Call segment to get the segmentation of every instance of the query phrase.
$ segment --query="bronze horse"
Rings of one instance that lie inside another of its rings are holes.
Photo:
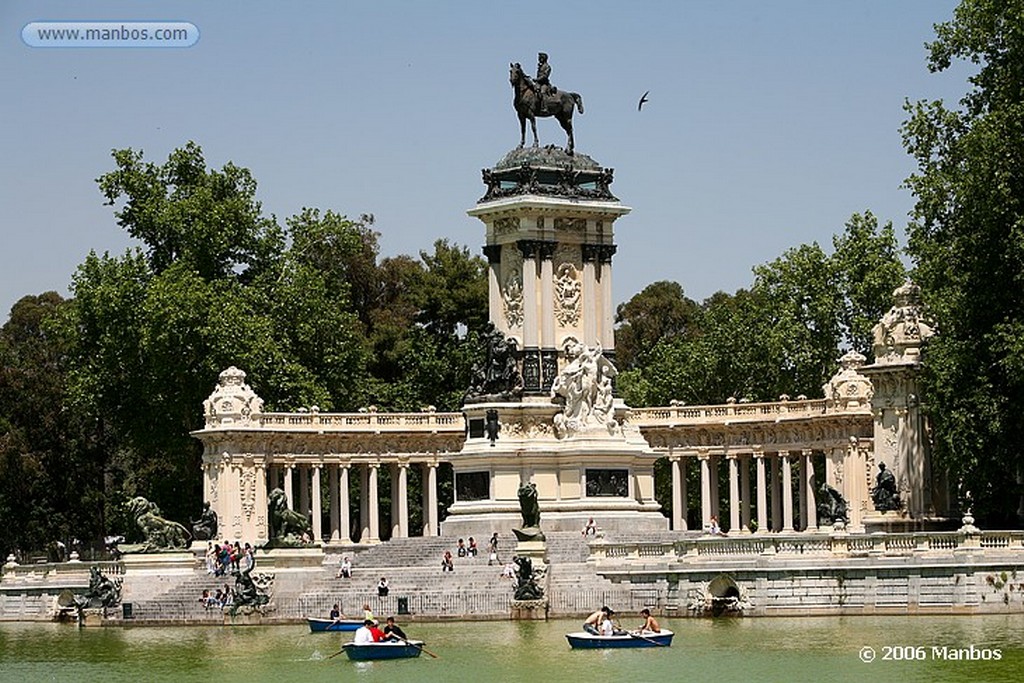
[[[522,69],[519,63],[510,64],[510,80],[514,93],[514,108],[519,118],[521,133],[520,149],[525,145],[525,125],[527,118],[530,122],[534,141],[534,147],[539,146],[536,127],[536,117],[554,116],[567,134],[567,152],[573,155],[574,143],[572,117],[576,106],[582,115],[584,110],[581,96],[577,93],[560,90],[555,94],[547,96],[542,103],[539,96],[535,91],[532,82]]]

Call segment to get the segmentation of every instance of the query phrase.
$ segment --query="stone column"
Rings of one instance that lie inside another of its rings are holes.
[[[488,244],[483,247],[483,251],[488,261],[488,285],[490,320],[501,331],[508,332],[505,318],[502,314],[502,299],[500,279],[501,251],[503,245],[495,244]]]
[[[686,521],[686,475],[682,459],[677,455],[671,455],[670,459],[672,478],[672,530],[683,531],[687,530]]]
[[[805,493],[805,479],[803,463],[803,458],[800,456],[792,456],[795,462],[796,474],[798,485],[795,491],[798,500],[799,520],[799,525],[802,531],[807,529],[807,501]]]
[[[709,463],[710,467],[711,505],[711,514],[718,520],[721,527],[720,501],[720,492],[719,469],[720,463],[719,456],[711,454]]]
[[[314,542],[320,542],[323,536],[322,523],[322,512],[321,471],[323,466],[320,462],[312,466],[312,522],[313,538]]]
[[[267,472],[268,466],[262,461],[257,461],[256,466],[256,491],[255,504],[257,512],[256,517],[257,522],[256,526],[257,530],[256,536],[257,544],[261,545],[266,543],[269,539],[269,527],[267,517],[268,504],[267,477]]]
[[[397,537],[405,538],[409,536],[408,484],[408,463],[399,463],[397,470],[397,495],[395,492],[395,479],[393,479],[393,485],[392,496],[398,500],[397,509],[397,516],[398,520],[397,529]]]
[[[705,530],[710,526],[712,513],[711,494],[710,459],[708,454],[703,453],[698,456],[700,467],[702,525]]]
[[[537,283],[538,279],[536,254],[539,244],[537,240],[521,240],[517,243],[523,257],[522,264],[523,298],[524,315],[523,328],[523,349],[539,348],[539,333],[537,299]]]
[[[806,499],[806,526],[807,530],[813,530],[817,528],[817,516],[815,490],[815,477],[813,463],[813,451],[809,450],[803,450],[805,483],[804,496]]]
[[[556,349],[554,310],[553,256],[557,243],[552,241],[542,243],[539,252],[540,257],[541,311],[541,328],[540,347]]]
[[[582,283],[583,297],[583,343],[589,346],[594,346],[597,340],[597,315],[593,313],[597,311],[597,290],[598,284],[596,276],[596,264],[598,257],[598,250],[597,245],[586,244],[582,245],[583,270],[583,279]]]
[[[339,541],[343,543],[351,543],[350,528],[350,486],[349,482],[350,468],[348,464],[339,465],[339,484],[338,525]]]
[[[374,543],[379,542],[380,538],[379,521],[379,504],[378,483],[379,463],[374,462],[368,466],[369,502],[369,542]]]
[[[285,466],[284,475],[284,488],[287,502],[289,510],[295,510],[293,478],[293,473],[294,465],[289,464]]]
[[[437,463],[430,463],[423,466],[423,515],[424,523],[423,536],[438,536],[437,488]]]
[[[793,515],[793,511],[792,471],[789,452],[780,452],[782,473],[781,473],[783,517],[783,532],[794,532]]]
[[[757,512],[758,532],[765,532],[769,531],[768,522],[767,497],[767,490],[765,464],[763,452],[755,452],[757,497]]]
[[[745,454],[739,458],[740,472],[740,489],[741,493],[740,514],[741,531],[748,534],[750,530],[750,456]]]
[[[729,532],[736,533],[740,528],[740,506],[739,475],[738,460],[735,454],[729,453],[727,457],[729,476],[729,507],[730,517]]]
[[[359,541],[361,543],[367,543],[370,535],[370,508],[368,490],[369,492],[369,466],[365,464],[359,465],[360,485],[360,527],[361,531]]]
[[[340,541],[340,519],[339,486],[339,465],[330,464],[327,469],[328,475],[330,518],[329,522],[330,526],[330,533],[329,540],[332,544]]]
[[[614,350],[614,320],[612,286],[612,258],[616,250],[616,245],[601,245],[600,260],[600,270],[599,274],[601,289],[601,321],[600,337],[603,348],[607,351]]]

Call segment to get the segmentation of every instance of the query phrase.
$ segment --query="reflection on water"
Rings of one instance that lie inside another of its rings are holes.
[[[351,634],[311,634],[305,626],[251,627],[79,628],[56,624],[0,624],[0,682],[71,681],[79,682],[202,681],[206,683],[315,681],[434,681],[449,683],[517,680],[531,683],[588,681],[782,681],[964,681],[977,682],[1019,681],[1024,667],[1024,642],[1019,615],[955,617],[838,617],[664,620],[678,634],[671,648],[607,651],[570,651],[563,634],[579,629],[577,622],[471,622],[407,625],[410,636],[425,639],[428,648],[441,657],[383,662],[351,663],[338,651]],[[958,661],[941,659],[941,648],[967,648],[1000,650],[1000,661]],[[871,648],[876,658],[868,664],[861,660],[862,648]],[[922,660],[882,661],[885,653]]]

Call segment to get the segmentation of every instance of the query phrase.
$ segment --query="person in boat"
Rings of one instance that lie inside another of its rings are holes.
[[[407,637],[403,630],[395,623],[395,619],[393,616],[389,616],[386,620],[386,624],[383,630],[384,635],[386,640],[393,641],[406,641]]]
[[[609,610],[608,606],[604,606],[590,615],[589,615],[583,624],[583,630],[592,635],[600,635],[600,628]]]
[[[344,614],[342,612],[338,603],[335,603],[330,611],[329,618],[335,622],[337,622],[344,618]]]
[[[624,635],[626,632],[619,627],[612,618],[615,614],[614,610],[609,608],[606,613],[604,619],[601,623],[600,628],[600,635],[605,636]]]
[[[354,634],[353,643],[359,645],[372,644],[375,640],[371,627],[373,627],[374,623],[372,619],[365,619],[362,626],[357,629]]]
[[[379,627],[376,622],[374,622],[368,627],[370,631],[373,638],[374,642],[382,642],[386,640],[386,637],[384,633]]]
[[[362,608],[363,612],[364,620],[368,620],[375,623],[376,621],[375,617],[368,604],[364,604]]]
[[[641,634],[645,632],[660,633],[661,631],[658,621],[652,616],[650,611],[647,607],[641,610],[640,614],[644,619],[644,623],[640,626],[638,630]]]

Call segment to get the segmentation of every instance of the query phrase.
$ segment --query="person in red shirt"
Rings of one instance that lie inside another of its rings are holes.
[[[381,642],[385,640],[386,636],[376,623],[374,623],[368,627],[373,638],[374,642]]]

